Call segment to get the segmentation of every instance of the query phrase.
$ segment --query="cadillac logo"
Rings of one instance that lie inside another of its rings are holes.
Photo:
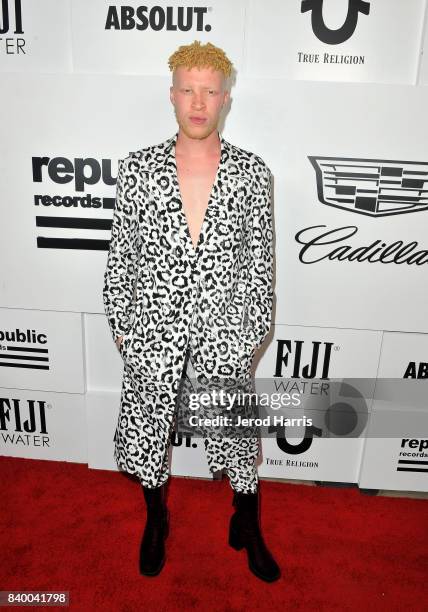
[[[421,211],[428,209],[428,162],[402,161],[374,159],[327,157],[307,156],[315,169],[316,175],[318,198],[321,203],[365,215],[376,217]]]

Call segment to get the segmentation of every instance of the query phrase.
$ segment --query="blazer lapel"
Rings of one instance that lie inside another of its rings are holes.
[[[150,169],[154,176],[156,189],[161,191],[163,199],[167,206],[169,213],[175,216],[177,221],[176,225],[180,228],[180,235],[184,241],[183,246],[191,259],[196,260],[204,247],[215,226],[216,214],[225,194],[235,189],[240,180],[250,181],[250,177],[242,173],[241,169],[231,158],[231,146],[218,131],[221,149],[220,159],[204,218],[200,231],[198,243],[196,249],[193,245],[186,216],[184,210],[178,179],[175,152],[175,147],[178,135],[178,130],[171,138],[166,141],[162,156],[157,157],[158,163]]]

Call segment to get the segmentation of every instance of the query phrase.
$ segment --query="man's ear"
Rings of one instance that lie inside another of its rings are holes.
[[[174,103],[173,86],[170,86],[170,100],[173,105]]]

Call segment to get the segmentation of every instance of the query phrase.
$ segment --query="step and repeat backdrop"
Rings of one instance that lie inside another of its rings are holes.
[[[312,415],[312,423],[298,431],[279,425],[262,442],[259,471],[261,478],[300,479],[358,483],[360,487],[428,491],[428,406],[421,387],[428,378],[428,43],[426,0],[233,0],[141,3],[133,0],[4,0],[0,5],[0,58],[2,137],[0,141],[0,202],[2,235],[0,249],[0,455],[86,463],[92,468],[117,470],[113,457],[113,438],[118,416],[123,362],[112,340],[103,308],[102,291],[114,207],[118,160],[141,148],[164,141],[178,131],[169,94],[168,56],[182,44],[208,41],[224,49],[236,68],[231,91],[232,102],[219,128],[228,141],[263,157],[274,175],[275,275],[274,325],[254,364],[255,387],[271,393],[299,391],[305,402],[290,415]],[[174,435],[171,447],[171,473],[210,479],[202,439]]]

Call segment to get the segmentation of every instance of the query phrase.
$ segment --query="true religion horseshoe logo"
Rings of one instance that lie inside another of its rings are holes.
[[[348,10],[346,18],[341,27],[335,30],[328,28],[325,24],[323,17],[323,0],[302,0],[301,9],[301,13],[312,11],[311,18],[312,28],[314,33],[318,39],[327,44],[339,44],[344,42],[350,38],[354,32],[358,21],[358,17],[360,12],[366,15],[370,13],[370,3],[363,0],[348,0]]]

